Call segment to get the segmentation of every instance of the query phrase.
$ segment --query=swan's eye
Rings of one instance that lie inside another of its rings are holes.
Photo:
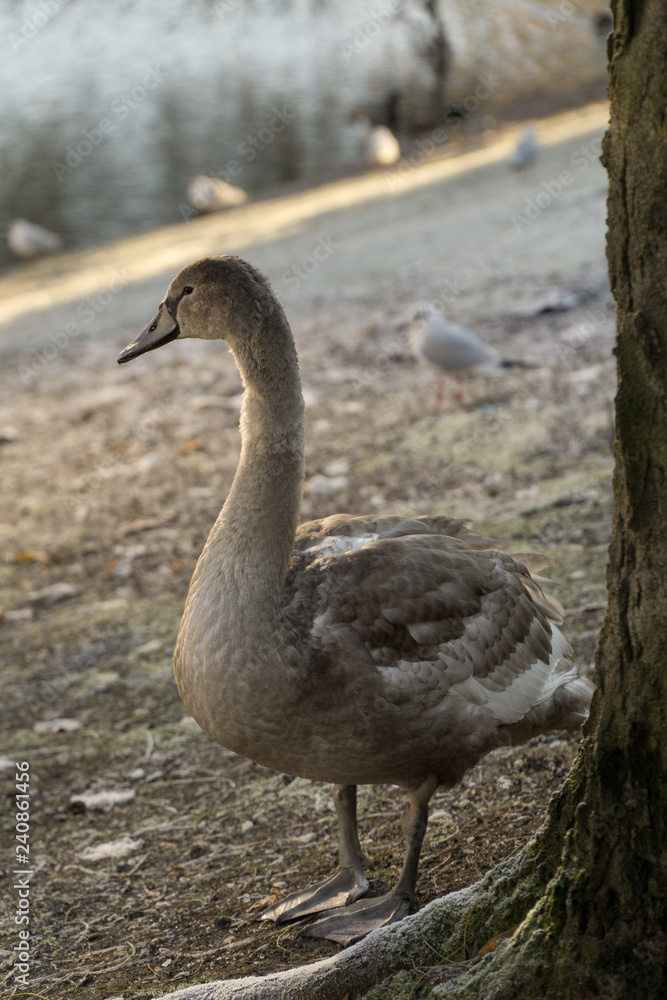
[[[183,290],[183,294],[190,295],[194,290],[195,289],[191,286],[185,286]]]
[[[149,332],[153,332],[155,331],[157,327],[157,323],[152,323],[149,328]]]

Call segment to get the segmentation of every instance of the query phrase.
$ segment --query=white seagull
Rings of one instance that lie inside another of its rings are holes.
[[[6,234],[7,244],[14,254],[25,259],[34,260],[46,253],[52,253],[61,248],[63,241],[59,235],[43,227],[18,217],[9,223]]]
[[[242,204],[247,200],[247,194],[241,187],[233,185],[218,178],[201,175],[197,175],[190,180],[187,189],[187,196],[189,201],[200,211],[204,213],[214,212]]]
[[[539,147],[535,130],[531,125],[524,127],[521,133],[510,160],[510,166],[515,169],[523,169],[533,164],[537,160],[539,153]]]
[[[483,344],[476,335],[464,327],[447,321],[433,304],[429,304],[418,307],[410,324],[410,341],[413,352],[418,359],[426,361],[438,371],[440,377],[436,399],[436,407],[442,403],[445,375],[457,376],[458,385],[451,402],[461,403],[463,377],[476,374],[489,375],[501,374],[511,368],[536,368],[535,364],[521,360],[512,360],[504,358],[491,348]]]
[[[391,166],[399,160],[401,155],[399,143],[389,128],[383,125],[373,125],[369,118],[363,113],[356,113],[353,118],[367,166],[370,168]]]

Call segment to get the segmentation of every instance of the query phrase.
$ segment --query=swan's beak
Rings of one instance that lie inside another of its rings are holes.
[[[178,323],[171,315],[163,302],[157,314],[148,326],[146,326],[133,342],[120,352],[116,359],[119,364],[125,363],[145,353],[153,350],[177,338],[180,332]]]

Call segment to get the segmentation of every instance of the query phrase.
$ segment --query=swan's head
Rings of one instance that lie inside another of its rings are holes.
[[[180,271],[172,281],[156,315],[131,344],[121,351],[117,358],[118,363],[122,364],[177,339],[196,338],[208,340],[224,339],[234,351],[242,350],[244,344],[276,307],[280,308],[265,276],[251,264],[234,256],[216,256],[201,259],[188,265]]]

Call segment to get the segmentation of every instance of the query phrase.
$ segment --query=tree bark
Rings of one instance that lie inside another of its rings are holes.
[[[579,759],[536,838],[515,858],[498,867],[478,886],[444,897],[400,924],[375,933],[333,959],[269,977],[208,984],[178,991],[173,1000],[274,1000],[323,1000],[364,995],[371,1000],[408,996],[490,1000],[649,1000],[667,997],[667,529],[667,7],[659,0],[613,0],[614,29],[609,41],[611,120],[602,153],[610,178],[607,251],[612,289],[617,303],[617,393],[613,523],[608,568],[609,607],[596,658],[600,681]],[[472,965],[469,960],[487,940],[519,924],[517,931]]]
[[[441,9],[441,0],[420,0],[415,5],[414,0],[403,0],[396,11],[397,18],[403,20],[416,32],[417,42],[417,50],[421,58],[427,63],[433,74],[430,111],[435,123],[441,123],[446,114],[447,106],[446,94],[452,59],[452,50]],[[423,37],[423,31],[414,23],[413,6],[421,8],[431,29],[428,39]]]

